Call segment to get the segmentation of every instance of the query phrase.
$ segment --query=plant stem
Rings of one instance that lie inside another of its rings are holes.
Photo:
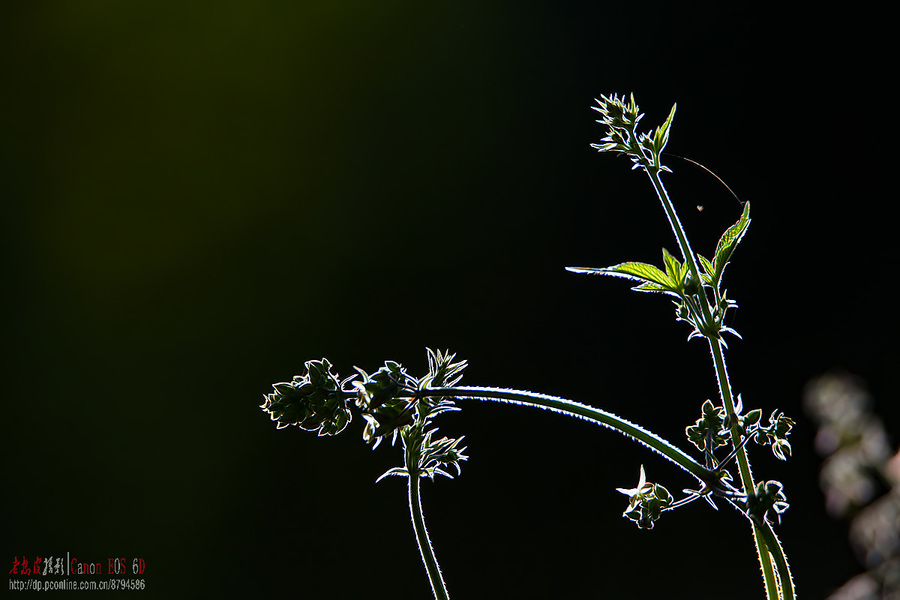
[[[704,483],[710,481],[710,471],[690,456],[659,436],[614,414],[583,404],[562,398],[531,392],[498,388],[466,386],[449,388],[429,389],[419,392],[431,396],[442,396],[531,406],[584,419],[615,430],[634,439],[662,455]]]
[[[719,389],[727,414],[734,414],[734,401],[721,341],[716,338],[708,338],[711,353],[715,367]],[[769,547],[756,524],[753,524],[753,537],[763,575],[764,583],[769,600],[775,600],[783,597],[779,592],[772,566]],[[730,431],[732,442],[737,449],[736,454],[738,467],[742,484],[745,494],[752,494],[755,490],[755,485],[745,447],[741,443],[741,433],[736,420]],[[784,552],[779,546],[778,551]]]
[[[408,474],[408,494],[411,519],[415,533],[417,544],[429,578],[434,595],[436,600],[449,600],[449,596],[426,528],[421,504],[420,489],[420,477],[418,472],[414,470]]]
[[[665,212],[677,240],[684,259],[687,263],[695,281],[702,282],[694,253],[672,202],[661,180],[659,169],[644,167],[649,177]],[[727,415],[735,415],[735,408],[733,394],[728,377],[722,344],[718,337],[704,334],[708,340],[714,364],[721,398]],[[755,543],[769,600],[785,597],[779,591],[772,565],[769,548],[766,540],[768,536],[762,535],[760,530],[755,524],[753,530]],[[755,493],[755,486],[745,448],[741,444],[741,431],[736,419],[730,430],[733,448],[737,449],[737,461],[744,493],[748,495]],[[713,322],[709,304],[703,284],[698,285],[700,303],[706,323]],[[783,550],[772,533],[770,541],[774,540],[778,548],[772,550],[772,556],[779,555],[784,558]]]
[[[784,600],[794,600],[795,594],[793,581],[789,566],[780,543],[771,526],[767,521],[760,524],[754,522],[754,531],[758,533],[766,543],[769,548],[773,549],[771,556],[778,569],[778,581],[780,591]]]
[[[763,580],[766,590],[768,600],[785,600],[783,595],[779,591],[779,587],[772,565],[771,555],[768,549],[768,545],[765,541],[765,537],[758,525],[754,523],[752,526],[752,533],[763,575]]]

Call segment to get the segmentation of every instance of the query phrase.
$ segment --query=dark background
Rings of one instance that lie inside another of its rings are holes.
[[[0,182],[4,271],[2,459],[5,466],[0,558],[66,555],[106,564],[107,557],[145,558],[146,597],[426,598],[429,590],[410,528],[402,479],[373,480],[401,459],[396,448],[366,449],[357,422],[336,439],[276,428],[258,406],[271,384],[301,373],[305,360],[327,356],[342,376],[392,358],[423,374],[426,346],[450,349],[471,363],[464,383],[529,389],[594,404],[642,424],[685,448],[683,431],[716,387],[706,347],[691,341],[664,298],[631,293],[625,282],[567,274],[566,265],[606,266],[626,260],[660,261],[660,248],[677,249],[649,182],[626,162],[589,149],[604,135],[590,106],[599,94],[634,92],[651,127],[679,102],[669,150],[704,163],[753,206],[753,223],[725,278],[740,307],[731,322],[744,336],[729,351],[732,380],[747,407],[782,408],[796,418],[793,459],[782,464],[760,450],[753,454],[756,477],[782,480],[792,505],[779,530],[802,597],[820,598],[860,570],[846,541],[846,524],[828,519],[818,487],[813,425],[801,412],[802,389],[809,378],[838,367],[865,377],[892,434],[898,433],[896,316],[890,305],[893,287],[895,121],[886,15],[854,5],[817,5],[815,14],[743,3],[483,2],[97,2],[5,4],[0,17]],[[627,501],[614,488],[635,486],[640,465],[673,492],[693,484],[682,472],[612,432],[529,409],[469,403],[441,420],[443,433],[466,436],[470,457],[459,479],[424,483],[425,513],[451,593],[460,598],[706,597],[762,598],[763,590],[747,524],[736,512],[697,503],[667,516],[649,533],[620,517]],[[707,255],[741,208],[721,185],[694,166],[673,160],[668,183],[696,249]]]

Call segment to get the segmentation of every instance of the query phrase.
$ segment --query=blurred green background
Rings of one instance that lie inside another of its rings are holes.
[[[16,556],[143,557],[147,562],[145,597],[187,597],[424,598],[428,584],[415,549],[401,480],[373,481],[400,456],[386,447],[372,454],[360,442],[358,423],[334,440],[276,428],[257,407],[272,384],[301,372],[304,360],[328,356],[342,376],[398,359],[417,374],[425,370],[425,346],[451,349],[471,362],[467,383],[532,389],[597,404],[679,441],[703,399],[716,393],[706,350],[672,322],[668,302],[629,293],[624,284],[567,274],[563,266],[658,260],[660,246],[675,247],[650,186],[625,163],[589,150],[603,135],[589,106],[599,94],[634,92],[652,126],[679,102],[670,149],[708,165],[754,206],[754,223],[727,276],[743,341],[732,345],[732,377],[747,406],[784,409],[797,418],[794,459],[785,465],[758,454],[759,476],[783,480],[793,505],[780,531],[802,595],[819,598],[858,571],[842,525],[826,518],[815,478],[819,463],[798,403],[806,379],[837,366],[865,376],[896,434],[897,315],[883,304],[890,289],[892,122],[883,16],[868,11],[806,13],[737,3],[483,2],[114,2],[109,1],[6,3],[0,11],[0,191],[3,199],[4,315],[2,559]],[[467,405],[441,427],[449,435],[467,434],[471,458],[458,481],[425,485],[425,511],[451,593],[465,599],[679,595],[699,572],[709,588],[726,584],[729,598],[760,598],[762,591],[748,531],[740,515],[696,505],[672,515],[649,535],[619,517],[626,502],[613,488],[634,485],[640,464],[673,491],[692,484],[677,471],[608,432],[515,408]],[[725,189],[689,164],[674,162],[670,184],[698,251],[706,253],[741,210]],[[648,546],[677,555],[649,568],[637,554]]]

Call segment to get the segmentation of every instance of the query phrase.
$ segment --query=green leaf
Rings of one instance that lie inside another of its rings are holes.
[[[715,271],[714,267],[710,261],[703,256],[698,254],[697,256],[704,272],[702,274],[705,283],[712,284]]]
[[[684,277],[685,271],[681,263],[664,248],[663,249],[663,258],[666,270],[666,275],[675,288],[680,289],[684,281]]]
[[[651,292],[672,293],[671,289],[667,287],[661,286],[657,284],[647,282],[632,288],[634,291]]]
[[[725,267],[737,245],[745,234],[750,222],[749,212],[750,208],[749,201],[744,203],[744,208],[743,213],[739,221],[727,229],[720,239],[717,245],[713,262],[715,283],[718,285]]]
[[[674,104],[665,122],[655,130],[654,143],[655,149],[658,154],[661,154],[668,141],[669,135],[669,130],[675,114],[677,106],[677,104]]]
[[[626,262],[602,270],[612,275],[618,274],[618,275],[641,280],[656,284],[669,289],[673,286],[673,282],[665,273],[655,266],[650,264],[639,262]]]
[[[651,264],[639,262],[627,262],[605,268],[567,267],[568,271],[581,274],[609,275],[643,282],[632,289],[636,291],[660,292],[678,296],[679,290],[678,280],[670,278],[668,274]],[[682,271],[680,262],[669,255],[674,264],[672,266],[666,265],[667,270],[673,269],[677,278]],[[664,249],[664,258],[668,254]]]

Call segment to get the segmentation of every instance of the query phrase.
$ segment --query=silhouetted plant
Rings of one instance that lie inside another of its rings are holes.
[[[527,391],[459,385],[466,363],[447,353],[427,349],[429,373],[415,378],[401,364],[390,361],[371,375],[357,367],[357,374],[342,380],[332,372],[328,360],[307,361],[305,373],[286,383],[277,383],[261,407],[282,427],[293,424],[326,436],[341,433],[356,414],[364,421],[363,439],[375,448],[385,439],[402,442],[404,464],[381,475],[407,477],[411,521],[435,598],[444,599],[449,597],[425,526],[419,492],[420,479],[443,475],[451,478],[450,469],[460,473],[460,463],[466,459],[460,438],[437,438],[433,420],[443,412],[458,410],[457,400],[479,400],[531,406],[579,418],[613,429],[648,447],[696,478],[696,489],[687,489],[679,501],[662,485],[648,481],[642,464],[637,487],[618,490],[630,499],[623,515],[643,529],[651,529],[662,514],[703,497],[714,507],[716,497],[735,507],[750,522],[768,599],[794,599],[794,588],[787,561],[772,526],[789,506],[779,481],[758,481],[753,478],[747,452],[748,441],[771,448],[775,456],[784,461],[792,450],[787,438],[794,422],[776,410],[764,426],[760,408],[744,413],[741,401],[732,391],[725,362],[725,334],[740,336],[725,324],[727,313],[737,307],[722,287],[723,274],[750,223],[750,204],[745,202],[739,220],[724,232],[709,259],[694,253],[660,176],[670,170],[661,163],[676,109],[650,134],[637,131],[642,116],[634,99],[602,96],[596,107],[608,135],[594,149],[623,155],[648,175],[676,237],[681,259],[662,249],[663,267],[633,261],[603,268],[569,267],[570,272],[621,277],[636,282],[635,290],[669,295],[676,307],[676,319],[692,326],[688,339],[704,339],[709,346],[720,391],[720,404],[705,400],[695,423],[686,428],[686,437],[701,454],[699,460],[646,429],[599,408],[561,398]]]

